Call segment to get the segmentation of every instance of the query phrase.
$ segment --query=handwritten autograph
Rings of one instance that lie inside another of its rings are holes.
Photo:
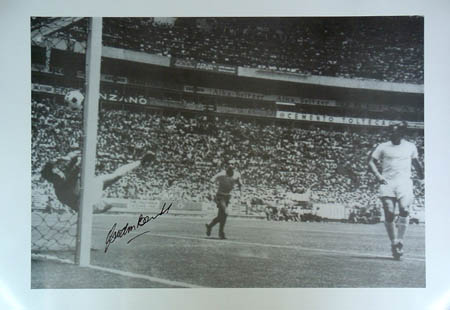
[[[157,218],[162,215],[167,214],[172,206],[171,202],[167,207],[165,202],[159,213],[153,216],[145,216],[141,213],[138,219],[136,225],[131,225],[127,222],[124,227],[116,231],[117,223],[114,224],[110,230],[107,235],[105,244],[106,244],[104,252],[106,253],[110,245],[116,241],[116,239],[121,238],[145,225],[152,220]],[[127,241],[127,245],[128,244],[135,239],[140,236],[151,231],[145,231]]]

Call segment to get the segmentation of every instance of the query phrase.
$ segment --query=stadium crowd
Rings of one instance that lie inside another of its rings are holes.
[[[280,71],[300,74],[371,79],[393,82],[423,84],[424,60],[423,20],[418,17],[301,18],[180,18],[172,25],[156,23],[153,18],[104,18],[103,29],[103,45],[145,52],[170,57],[175,57],[188,60]],[[82,42],[86,41],[86,21],[82,20],[66,29],[56,32],[61,38],[76,40]],[[48,18],[32,18],[32,27],[36,28],[49,22]]]
[[[139,112],[101,109],[100,113],[97,150],[97,174],[110,173],[120,165],[139,158],[150,149],[157,153],[157,161],[149,168],[136,170],[108,189],[105,195],[112,198],[154,199],[167,188],[177,188],[193,201],[206,201],[212,198],[213,192],[209,179],[221,169],[225,163],[233,163],[243,176],[244,188],[240,203],[245,203],[255,197],[270,201],[284,200],[287,193],[303,193],[310,190],[312,202],[371,205],[377,202],[375,181],[367,169],[368,154],[374,145],[386,139],[380,131],[372,131],[359,127],[336,128],[311,125],[296,128],[293,123],[262,122],[254,119],[229,118],[203,114],[188,115],[154,111]],[[38,177],[41,167],[48,161],[65,155],[72,149],[82,145],[81,113],[72,111],[50,100],[34,100],[32,104],[32,164],[33,186],[40,187]],[[424,145],[423,134],[412,132],[408,139],[418,146],[422,163]],[[416,193],[419,204],[423,204],[424,188],[416,187]]]
[[[369,17],[363,18],[237,18],[180,19],[173,25],[154,23],[151,18],[123,18],[105,19],[104,26],[105,34],[103,40],[105,45],[141,51],[169,57],[176,57],[190,60],[307,74],[353,78],[364,78],[395,82],[423,84],[423,24],[417,22],[417,18],[382,17],[384,18]]]

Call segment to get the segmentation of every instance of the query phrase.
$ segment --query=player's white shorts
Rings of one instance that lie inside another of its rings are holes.
[[[380,184],[379,195],[381,197],[391,197],[403,201],[405,205],[410,205],[414,200],[413,187],[413,183],[411,179],[407,178],[408,179],[402,178],[401,179],[387,180],[387,184]]]

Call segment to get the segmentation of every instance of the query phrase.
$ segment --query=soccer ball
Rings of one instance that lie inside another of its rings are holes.
[[[82,93],[78,90],[74,90],[67,92],[67,93],[64,98],[65,102],[70,109],[75,110],[81,110],[83,106],[84,97]]]

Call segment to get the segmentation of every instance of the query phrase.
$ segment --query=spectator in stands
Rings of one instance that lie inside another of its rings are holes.
[[[358,127],[342,128],[304,126],[287,130],[286,125],[275,122],[263,125],[253,120],[223,117],[203,119],[203,115],[193,116],[152,111],[140,112],[109,110],[101,110],[100,115],[97,150],[97,175],[109,174],[122,165],[136,158],[144,150],[149,148],[151,143],[160,146],[159,152],[166,154],[155,166],[148,167],[145,173],[139,169],[135,170],[132,178],[125,176],[121,180],[105,190],[105,195],[112,198],[145,199],[155,199],[162,190],[168,180],[185,181],[180,184],[188,199],[206,200],[208,190],[205,176],[213,169],[218,169],[226,157],[234,158],[239,165],[239,170],[245,177],[247,186],[243,189],[243,197],[257,197],[266,200],[273,200],[271,192],[277,185],[281,185],[281,195],[299,188],[311,188],[313,202],[336,203],[347,204],[351,201],[360,201],[363,206],[376,203],[376,182],[373,176],[367,173],[367,155],[374,141],[380,141],[381,135],[374,131],[363,131]],[[56,157],[62,157],[70,151],[71,144],[81,143],[82,131],[81,121],[72,119],[65,109],[51,102],[33,101],[32,106],[32,174],[38,175],[43,165]],[[352,154],[351,164],[347,167],[358,180],[358,185],[352,184],[347,173],[336,173],[343,154]],[[423,163],[423,134],[413,134],[406,138],[415,143],[419,150],[419,160]],[[416,187],[417,203],[423,205],[424,187]],[[217,129],[211,131],[199,130],[200,126],[213,126]],[[39,186],[33,177],[33,187]],[[356,139],[359,147],[354,147]],[[281,136],[285,138],[279,143]]]

